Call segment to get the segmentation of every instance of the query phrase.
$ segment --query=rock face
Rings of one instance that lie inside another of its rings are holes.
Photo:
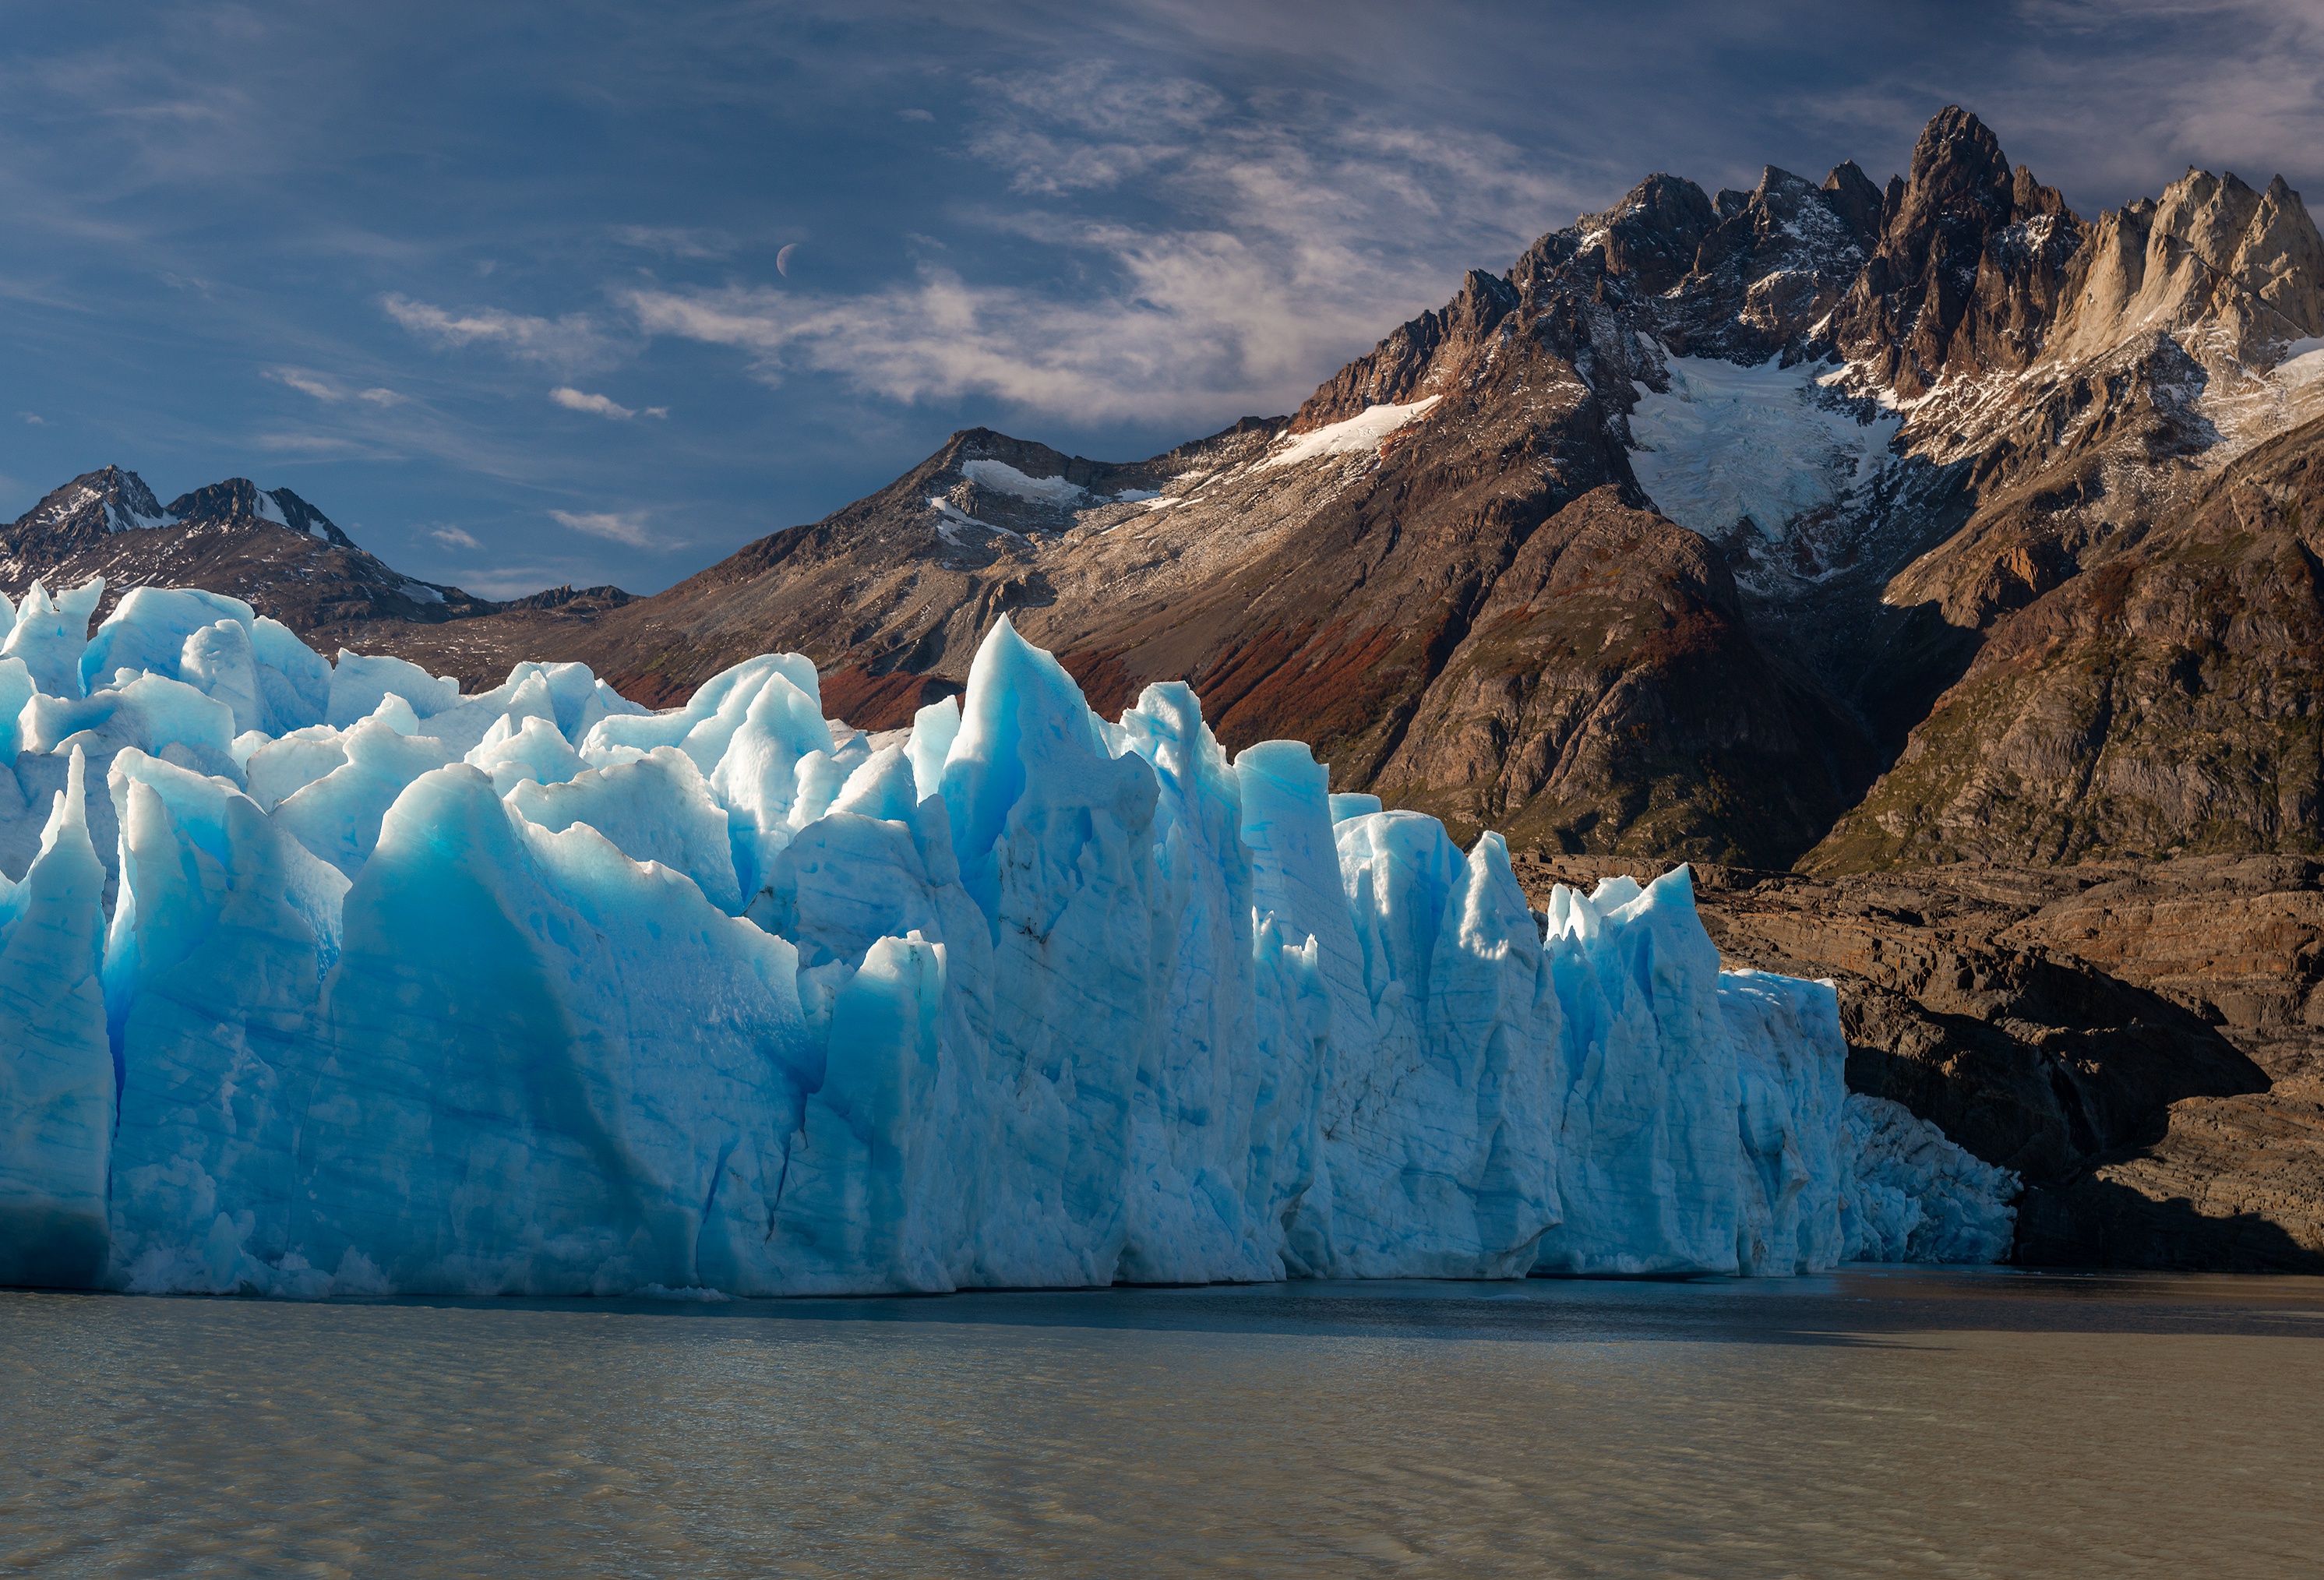
[[[1966,675],[1941,697],[1893,768],[1804,861],[1815,871],[1974,858],[2013,863],[2072,861],[2098,855],[2324,850],[2324,420],[2269,440],[2205,481],[2190,507],[2130,542],[2086,548],[2094,568],[2064,578],[2028,605],[1996,618]]]
[[[2055,189],[2040,185],[2024,165],[2013,171],[1994,134],[1971,115],[1950,106],[1932,120],[1914,149],[1910,179],[1893,185],[1882,205],[1879,239],[1834,324],[1833,336],[1847,355],[1901,401],[1922,397],[1946,376],[2023,368],[2037,355],[2060,300],[2062,272],[2082,242],[2083,227]]]

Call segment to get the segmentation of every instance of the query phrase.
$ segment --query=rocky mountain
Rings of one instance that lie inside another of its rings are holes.
[[[2317,848],[2316,599],[2308,457],[2324,413],[2324,242],[2292,189],[2193,171],[2162,194],[2085,221],[1964,110],[1944,109],[1885,188],[1848,162],[1817,183],[1770,167],[1748,192],[1652,175],[1614,207],[1541,238],[1503,275],[1471,271],[1450,302],[1398,328],[1286,418],[1254,419],[1139,463],[1099,463],[982,429],[965,431],[888,487],[816,522],[777,532],[651,599],[604,590],[501,606],[398,576],[292,493],[230,481],[161,505],[131,473],[77,478],[0,536],[0,582],[192,580],[233,590],[313,638],[392,651],[481,683],[521,656],[584,658],[643,701],[668,702],[742,655],[788,647],[816,658],[835,707],[877,728],[959,687],[978,637],[1002,614],[1064,658],[1102,709],[1121,707],[1149,679],[1190,679],[1230,747],[1284,735],[1314,741],[1335,782],[1566,855],[1664,855],[1831,871],[1910,863]]]
[[[1770,167],[1749,192],[1650,176],[1615,207],[1542,238],[1503,275],[1472,272],[1449,303],[1397,328],[1287,418],[1253,419],[1141,463],[1097,463],[985,430],[968,430],[891,485],[817,522],[774,533],[665,593],[562,624],[512,615],[381,634],[410,656],[482,673],[544,639],[661,702],[748,652],[788,646],[816,658],[835,704],[862,724],[890,726],[961,684],[977,638],[1001,614],[1064,658],[1101,708],[1119,707],[1149,679],[1190,679],[1230,747],[1285,735],[1315,741],[1335,782],[1563,854],[1691,856],[1768,867],[2314,848],[2314,587],[2308,577],[2307,424],[2324,409],[2324,246],[2294,191],[2194,171],[2155,199],[2083,220],[1964,110],[1947,108],[1883,189],[1849,162],[1816,183]]]
[[[630,600],[619,588],[555,589],[511,603],[497,603],[403,575],[360,548],[322,512],[287,487],[262,491],[247,479],[234,478],[186,493],[163,506],[138,474],[108,465],[54,490],[14,522],[0,528],[0,591],[21,602],[36,582],[52,593],[103,577],[106,589],[96,612],[101,619],[128,589],[138,585],[198,587],[242,597],[258,613],[280,620],[325,651],[339,642],[392,648],[410,633],[493,614],[519,629],[528,618],[572,625]],[[495,671],[455,670],[467,679],[490,683],[507,671],[503,662]]]

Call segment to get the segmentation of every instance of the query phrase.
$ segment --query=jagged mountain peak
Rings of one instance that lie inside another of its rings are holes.
[[[260,522],[281,526],[344,547],[354,547],[351,540],[318,510],[287,487],[262,491],[248,478],[234,477],[188,493],[171,503],[167,513],[186,525],[235,527]]]
[[[2324,333],[2324,245],[2297,193],[2277,178],[2261,193],[2236,177],[2192,169],[2155,199],[2142,199],[2101,215],[2093,231],[2069,312],[2056,338],[2061,360],[2095,357],[2136,336],[2156,330],[2211,328],[2212,349],[2242,361],[2264,356],[2266,348]]]
[[[1932,118],[1917,141],[1906,179],[1893,179],[1884,197],[1877,240],[1832,327],[1832,341],[1858,370],[1856,383],[1878,389],[1899,402],[1916,401],[1947,377],[2025,367],[2042,349],[2043,333],[2061,300],[2062,270],[2081,245],[2085,228],[2055,189],[2043,185],[2025,166],[2012,167],[1995,135],[1971,113],[1950,105]],[[2043,216],[2058,217],[2055,223],[2023,229]]]
[[[247,478],[231,478],[181,494],[164,507],[137,473],[110,464],[53,490],[15,522],[0,529],[0,542],[20,559],[28,554],[57,557],[117,533],[184,526],[237,529],[263,524],[284,527],[341,547],[354,548],[352,541],[318,509],[287,487],[262,492]]]
[[[1878,236],[1882,222],[1883,192],[1851,159],[1834,167],[1823,182],[1823,189],[1831,195],[1835,207],[1855,232],[1864,236]]]
[[[31,531],[50,535],[85,537],[163,524],[167,514],[138,474],[110,465],[80,476],[46,495],[10,529],[11,536]]]
[[[1948,105],[1934,115],[1918,137],[1909,165],[1907,192],[1915,192],[1933,208],[1959,197],[1971,197],[1998,207],[2008,202],[2013,189],[2013,171],[1997,136],[1972,113],[1956,105]]]
[[[437,622],[491,612],[497,605],[401,574],[356,546],[324,513],[287,486],[263,491],[248,478],[232,477],[180,494],[164,507],[137,473],[110,465],[54,490],[16,522],[0,527],[0,593],[21,596],[38,582],[54,589],[87,587],[100,615],[135,587],[199,587],[233,596],[304,634],[364,620]]]

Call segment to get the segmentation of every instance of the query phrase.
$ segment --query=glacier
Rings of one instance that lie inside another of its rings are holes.
[[[1646,886],[1621,877],[1530,910],[1498,834],[1461,851],[1434,818],[1329,790],[1329,771],[1295,741],[1223,751],[1186,685],[1153,684],[1116,720],[1097,716],[1062,665],[1000,621],[977,652],[964,692],[877,739],[825,716],[812,662],[770,654],[724,670],[677,709],[646,711],[576,665],[525,663],[478,695],[395,658],[318,654],[235,598],[186,589],[134,588],[92,633],[101,582],[0,611],[0,1283],[298,1297],[397,1293],[767,1296],[1332,1278],[1798,1274],[1851,1258],[1989,1259],[2006,1252],[2016,1180],[1843,1085],[1844,1047],[1831,984],[1720,969],[1683,866]]]

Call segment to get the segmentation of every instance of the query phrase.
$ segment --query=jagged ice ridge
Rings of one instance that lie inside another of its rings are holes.
[[[1327,792],[1327,773],[1297,742],[1267,742],[1228,760],[1185,685],[1155,684],[1116,722],[1096,716],[1061,665],[1001,622],[980,650],[964,695],[877,739],[824,717],[814,665],[795,654],[759,657],[715,677],[681,708],[647,713],[574,664],[525,664],[477,697],[397,659],[320,655],[232,597],[140,587],[91,636],[98,583],[0,614],[0,1281],[148,1291],[799,1294],[1323,1277],[1813,1271],[1845,1257],[1992,1259],[2006,1252],[2015,1186],[1903,1111],[1849,1097],[1831,985],[1720,967],[1683,868],[1646,888],[1619,878],[1530,912],[1496,834],[1463,855],[1434,819]]]

